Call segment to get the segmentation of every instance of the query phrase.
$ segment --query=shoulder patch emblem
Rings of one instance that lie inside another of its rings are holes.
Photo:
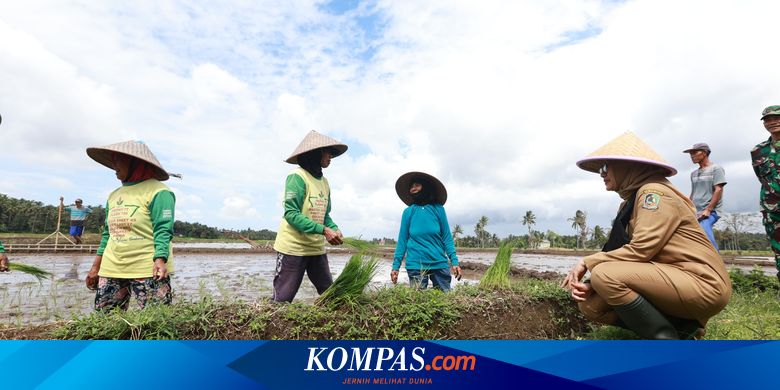
[[[660,195],[656,193],[650,192],[642,195],[642,208],[649,210],[656,210],[659,208],[661,199]]]

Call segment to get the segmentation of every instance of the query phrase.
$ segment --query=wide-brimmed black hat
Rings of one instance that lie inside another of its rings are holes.
[[[399,197],[405,204],[410,205],[414,202],[409,191],[411,185],[416,179],[424,182],[431,186],[430,190],[432,191],[434,198],[434,202],[443,205],[447,199],[447,192],[445,187],[442,182],[435,177],[429,174],[421,172],[408,172],[399,177],[396,182],[395,187],[397,193]]]

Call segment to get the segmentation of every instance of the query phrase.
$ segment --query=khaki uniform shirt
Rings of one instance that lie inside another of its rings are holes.
[[[628,229],[630,243],[610,252],[600,252],[584,258],[586,266],[591,271],[601,263],[613,261],[640,262],[649,262],[657,266],[667,279],[677,290],[682,301],[690,313],[699,317],[707,317],[708,308],[716,302],[728,301],[731,295],[731,283],[722,260],[708,239],[698,222],[693,207],[681,198],[679,194],[664,184],[656,183],[644,184],[637,192],[635,205]],[[663,272],[672,267],[687,273],[688,278],[680,278],[678,272]]]

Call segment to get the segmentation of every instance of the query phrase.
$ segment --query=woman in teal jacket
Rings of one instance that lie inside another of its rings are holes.
[[[450,290],[451,277],[449,268],[451,264],[453,274],[460,280],[461,272],[446,214],[443,205],[447,199],[446,187],[433,176],[420,172],[410,172],[401,176],[396,183],[396,192],[404,203],[408,205],[403,214],[391,274],[392,283],[397,283],[398,271],[405,257],[407,273],[411,287],[426,288],[430,277],[434,288],[446,291]]]

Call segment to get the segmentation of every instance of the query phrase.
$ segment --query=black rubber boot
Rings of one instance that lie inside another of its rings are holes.
[[[675,340],[679,339],[677,331],[667,318],[650,303],[641,296],[638,296],[635,300],[628,304],[613,307],[618,315],[628,328],[636,333],[643,339],[670,340]]]

